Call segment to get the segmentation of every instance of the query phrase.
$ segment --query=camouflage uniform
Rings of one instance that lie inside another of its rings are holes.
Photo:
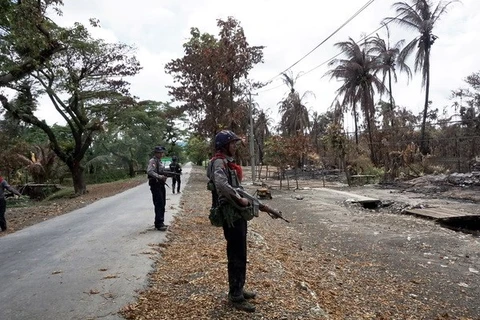
[[[233,188],[240,187],[240,182],[234,170],[229,169],[228,162],[233,162],[233,158],[228,157],[224,159],[218,158],[211,160],[207,169],[207,176],[213,183],[216,189],[212,193],[215,203],[211,205],[217,209],[224,215],[222,227],[224,232],[224,236],[227,242],[228,273],[229,291],[229,297],[236,299],[243,299],[246,276],[247,250],[247,221],[241,214],[241,208],[236,207],[234,198],[242,198]]]

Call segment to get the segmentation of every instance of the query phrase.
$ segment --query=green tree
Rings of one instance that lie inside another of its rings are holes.
[[[59,27],[51,20],[46,15],[47,10],[52,9],[60,13],[59,7],[63,4],[61,0],[28,0],[22,1],[0,0],[0,88],[6,86],[23,78],[36,70],[54,55],[64,49],[64,41],[74,29],[64,29]],[[0,99],[3,101],[8,99],[3,95],[0,95]]]
[[[140,101],[114,118],[106,124],[106,129],[99,137],[97,143],[101,144],[104,150],[120,160],[123,165],[127,168],[129,175],[133,177],[140,168],[144,168],[148,160],[154,146],[161,144],[167,146],[168,154],[179,153],[180,150],[176,144],[183,136],[184,130],[179,129],[173,124],[176,119],[183,119],[183,114],[176,108],[172,107],[169,103],[165,103],[153,101]],[[103,156],[105,153],[99,150],[95,156]]]
[[[55,132],[45,121],[41,120],[28,108],[21,108],[2,100],[4,108],[8,110],[16,117],[43,130],[48,137],[52,148],[60,160],[68,166],[72,176],[74,189],[76,194],[83,194],[86,190],[82,161],[96,134],[103,130],[105,124],[134,103],[134,99],[129,94],[129,84],[123,78],[135,75],[140,69],[139,63],[133,55],[133,48],[124,44],[110,44],[100,40],[92,39],[86,29],[77,24],[77,32],[67,48],[54,56],[38,70],[32,74],[30,79],[34,84],[42,88],[50,100],[55,111],[61,115],[70,131],[71,137],[70,143],[61,144]],[[15,87],[22,93],[21,87]]]
[[[432,32],[437,22],[446,11],[451,4],[458,1],[455,0],[446,2],[440,1],[436,6],[429,0],[411,0],[408,2],[397,2],[392,5],[397,14],[395,17],[389,17],[385,19],[386,23],[392,21],[408,30],[415,30],[419,35],[413,39],[403,48],[399,54],[399,61],[406,61],[415,51],[414,70],[416,72],[421,71],[422,75],[422,85],[425,89],[425,98],[422,123],[420,142],[420,149],[423,154],[427,154],[428,151],[425,134],[426,122],[428,115],[429,100],[430,80],[430,62],[431,48],[438,37]]]
[[[185,150],[187,156],[189,160],[198,165],[202,165],[203,161],[208,160],[209,156],[213,156],[209,151],[211,150],[208,142],[202,137],[196,135],[192,135],[189,139],[186,145]]]

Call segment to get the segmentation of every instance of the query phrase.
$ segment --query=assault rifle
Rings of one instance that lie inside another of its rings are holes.
[[[161,175],[165,175],[163,176],[169,177],[180,176],[181,174],[182,173],[177,173],[167,170],[159,170],[158,174]]]
[[[167,170],[166,170],[162,169],[164,170],[155,171],[160,175],[162,175],[168,178],[170,177],[179,176],[181,175],[181,173],[177,173]],[[157,178],[154,178],[150,176],[147,174],[147,178],[148,178],[150,182],[152,180],[157,182],[157,183],[161,181]],[[170,186],[164,181],[163,183],[168,187],[170,188]]]
[[[258,216],[258,210],[265,212],[272,218],[275,219],[279,218],[283,220],[288,223],[290,223],[290,221],[289,221],[282,216],[282,212],[273,208],[271,208],[261,202],[255,197],[251,195],[244,190],[240,188],[235,188],[239,195],[249,200],[250,204],[253,206],[254,212],[255,215]]]

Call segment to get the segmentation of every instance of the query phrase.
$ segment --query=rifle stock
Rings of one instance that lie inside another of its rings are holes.
[[[243,197],[249,200],[249,201],[254,208],[255,211],[258,210],[265,212],[271,217],[274,219],[280,218],[281,219],[288,223],[290,223],[290,221],[289,221],[282,216],[282,212],[276,209],[270,207],[261,202],[256,198],[248,193],[244,190],[240,188],[236,188],[235,190]],[[258,216],[258,212],[256,215]]]

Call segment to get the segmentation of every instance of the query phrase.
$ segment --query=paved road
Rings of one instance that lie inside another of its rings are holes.
[[[116,312],[134,299],[136,290],[141,289],[146,285],[148,273],[154,269],[152,257],[158,254],[151,246],[165,241],[167,233],[156,231],[153,227],[154,214],[148,183],[139,186],[114,196],[100,200],[88,206],[0,238],[0,319],[10,320],[49,319],[120,319]],[[171,190],[167,188],[167,203],[166,224],[170,222],[179,209],[180,194],[171,195]],[[188,182],[191,166],[187,165],[183,167],[182,188]]]

